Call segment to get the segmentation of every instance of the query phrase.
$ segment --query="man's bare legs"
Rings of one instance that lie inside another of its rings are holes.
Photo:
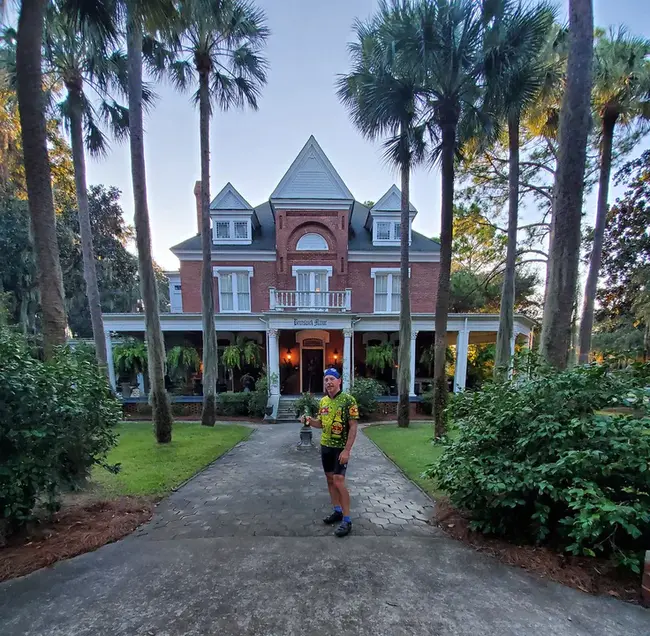
[[[340,505],[343,511],[344,517],[349,517],[350,511],[350,496],[345,481],[345,475],[333,475],[333,488],[335,489],[338,500],[338,504],[334,505]],[[329,485],[329,479],[328,481],[328,487]]]
[[[335,477],[334,473],[325,473],[326,478],[331,501],[333,507],[342,506],[340,499],[339,491],[335,483]]]

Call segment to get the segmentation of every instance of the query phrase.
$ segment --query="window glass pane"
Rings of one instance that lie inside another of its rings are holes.
[[[401,225],[400,221],[393,224],[394,230],[394,240],[400,240],[401,236],[401,230],[400,232]]]
[[[230,223],[227,221],[217,221],[215,225],[215,237],[218,239],[230,239]]]
[[[377,222],[376,227],[376,240],[391,240],[390,230],[391,232],[391,224],[388,222]]]
[[[248,222],[244,221],[234,221],[234,229],[235,239],[248,239]]]
[[[248,273],[237,273],[238,311],[250,311],[250,297],[249,278]]]
[[[233,296],[232,292],[222,292],[220,296],[221,300],[221,311],[233,311],[234,307],[233,302]]]
[[[220,290],[220,307],[221,311],[233,311],[234,307],[233,301],[232,278],[231,274],[225,274],[225,273],[220,276],[219,282]]]
[[[392,277],[391,312],[399,312],[400,308],[401,288],[401,280],[399,274],[393,274]]]
[[[388,293],[388,276],[384,274],[385,275],[376,275],[375,280],[375,312],[383,312],[387,311]]]

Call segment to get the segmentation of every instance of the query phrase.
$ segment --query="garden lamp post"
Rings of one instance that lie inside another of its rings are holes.
[[[311,425],[310,427],[309,420],[311,416],[309,411],[309,407],[305,407],[304,416],[305,419],[300,431],[300,440],[297,446],[298,449],[307,448],[312,448],[313,446],[312,439],[313,435]]]

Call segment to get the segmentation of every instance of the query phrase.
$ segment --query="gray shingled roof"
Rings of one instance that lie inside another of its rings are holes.
[[[260,227],[253,230],[253,237],[251,246],[233,245],[220,245],[214,250],[223,251],[240,251],[244,249],[275,251],[275,222],[269,201],[254,208],[260,223]],[[356,251],[378,251],[395,252],[396,246],[372,246],[372,232],[364,227],[370,209],[355,200],[350,220],[350,227],[349,250]],[[439,252],[440,248],[439,243],[420,234],[413,230],[410,252]],[[198,234],[170,248],[173,253],[183,251],[201,251],[201,238]]]

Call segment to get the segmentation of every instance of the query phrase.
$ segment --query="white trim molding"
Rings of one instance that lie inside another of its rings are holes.
[[[333,274],[333,266],[315,265],[302,265],[298,266],[294,265],[292,268],[292,276],[296,277],[299,272],[320,272],[318,273],[326,272],[329,279]]]
[[[361,250],[352,250],[348,252],[348,262],[377,262],[381,263],[390,262],[400,262],[400,255],[399,251]],[[424,262],[440,262],[440,256],[439,252],[411,252],[409,255],[409,263]]]
[[[252,297],[250,281],[253,276],[254,268],[251,266],[246,266],[228,267],[230,266],[217,267],[213,266],[213,275],[216,276],[219,282],[218,288],[219,300],[219,313],[250,313],[252,310]],[[248,291],[248,308],[240,309],[240,293],[237,286],[237,274],[247,273]],[[221,280],[230,277],[231,283],[231,291],[228,293],[232,294],[232,309],[223,309],[224,305],[222,295],[223,292]]]
[[[212,254],[212,262],[224,261],[245,262],[277,262],[277,255],[276,251],[256,250],[257,251],[249,250],[221,251]],[[172,253],[182,261],[202,261],[202,252],[199,250],[188,250],[186,251],[178,251]]]

